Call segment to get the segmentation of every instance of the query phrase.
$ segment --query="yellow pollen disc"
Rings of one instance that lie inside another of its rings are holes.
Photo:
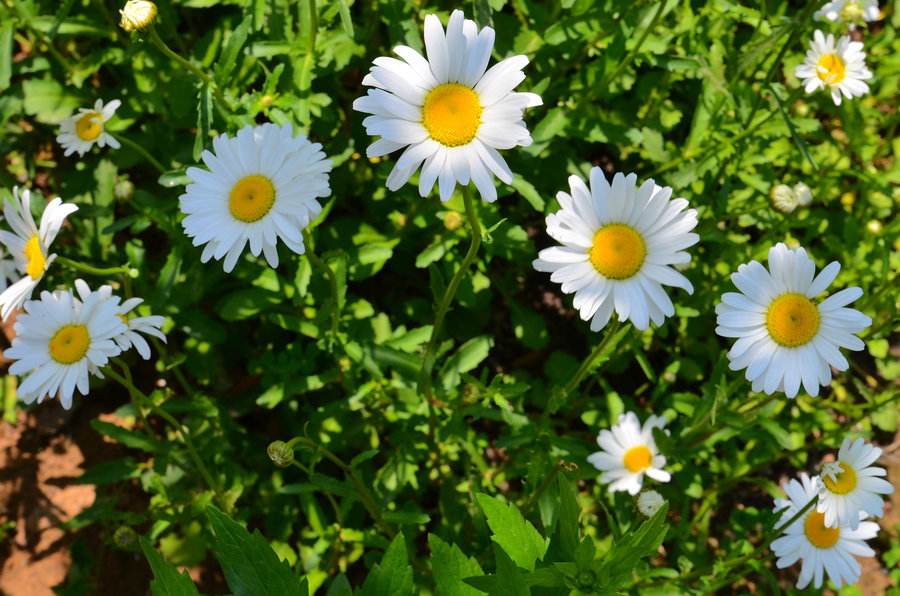
[[[640,445],[631,448],[626,451],[623,458],[623,463],[626,469],[633,473],[641,472],[643,470],[651,466],[652,455],[648,447],[644,445]]]
[[[453,147],[468,144],[475,136],[481,123],[482,108],[478,95],[469,87],[456,83],[446,83],[433,88],[426,96],[422,112],[423,124],[431,137],[443,145]]]
[[[817,75],[821,80],[827,84],[832,85],[840,83],[845,77],[845,65],[842,58],[835,54],[825,54],[819,58],[817,65]]]
[[[49,343],[49,351],[51,356],[56,362],[66,365],[72,364],[81,360],[86,354],[90,345],[90,337],[86,326],[81,324],[71,324],[62,327],[54,334]]]
[[[46,260],[41,248],[39,238],[36,233],[27,241],[23,250],[25,261],[26,259],[26,273],[35,281],[41,278],[45,270],[46,264]]]
[[[103,131],[103,123],[101,114],[94,112],[88,112],[78,118],[75,124],[75,130],[78,137],[84,141],[93,141],[97,139]]]
[[[638,232],[629,226],[622,224],[610,224],[601,228],[595,233],[589,254],[590,260],[595,270],[605,277],[610,279],[623,280],[631,277],[640,270],[646,256],[646,244]]]
[[[834,480],[829,476],[823,476],[822,480],[826,488],[832,493],[841,495],[848,494],[856,488],[857,484],[857,475],[853,467],[839,461],[842,472],[837,475]]]
[[[271,209],[275,202],[276,194],[274,185],[267,177],[260,175],[251,175],[243,178],[236,183],[229,195],[229,208],[232,216],[241,221],[251,223],[263,218]]]
[[[819,328],[820,322],[820,316],[816,305],[804,295],[796,293],[787,293],[776,298],[771,304],[766,315],[766,326],[770,336],[777,343],[786,347],[797,347],[805,344],[814,338]]]
[[[833,547],[838,541],[840,537],[840,528],[827,528],[824,523],[824,514],[817,511],[812,511],[807,517],[804,523],[804,532],[808,540],[816,547],[822,549],[827,549]]]

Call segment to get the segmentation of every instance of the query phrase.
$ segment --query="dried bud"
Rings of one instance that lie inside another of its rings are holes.
[[[283,441],[274,441],[267,447],[267,454],[274,464],[279,467],[288,467],[294,460],[294,455],[292,447],[287,443]]]
[[[129,0],[120,12],[121,18],[120,25],[125,31],[129,32],[140,31],[153,24],[157,15],[157,7],[153,2],[146,0]]]

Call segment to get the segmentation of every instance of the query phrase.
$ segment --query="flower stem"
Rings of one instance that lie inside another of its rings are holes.
[[[656,11],[653,15],[649,24],[643,31],[641,36],[629,52],[619,63],[615,71],[597,87],[603,89],[617,79],[621,74],[630,64],[651,32],[652,32],[661,16],[664,9],[669,0],[660,0]]]
[[[593,364],[606,350],[619,330],[621,324],[619,320],[614,318],[607,329],[606,335],[583,362],[570,381],[563,390],[563,398],[567,397],[574,391],[575,391],[583,379],[590,371]]]
[[[344,462],[341,458],[320,444],[304,436],[297,436],[289,441],[288,445],[292,447],[297,444],[302,444],[314,452],[320,454],[340,468],[356,491],[362,504],[382,531],[391,538],[395,537],[395,532],[384,519],[373,494],[356,474],[352,467]]]
[[[337,341],[340,316],[340,308],[338,282],[335,274],[331,267],[315,253],[315,247],[313,239],[307,228],[302,231],[305,247],[305,253],[311,264],[315,267],[324,271],[331,287],[331,291],[333,298],[333,303],[330,335],[333,341]]]
[[[234,112],[234,108],[231,104],[224,96],[220,88],[216,85],[214,80],[208,74],[188,60],[183,57],[170,48],[161,38],[158,33],[155,26],[152,25],[148,28],[150,41],[165,55],[179,64],[189,71],[202,81],[205,85],[209,86],[217,100],[230,112]]]
[[[151,412],[164,420],[181,436],[191,459],[207,485],[215,494],[218,499],[220,495],[220,489],[217,482],[213,478],[200,457],[186,428],[181,424],[170,414],[153,403],[149,397],[134,385],[128,377],[131,375],[121,375],[115,371],[112,365],[104,367],[104,373],[124,387],[128,392],[142,416],[142,408],[147,407]],[[124,370],[126,365],[122,364]]]
[[[127,277],[137,277],[137,271],[128,265],[118,267],[100,268],[85,264],[65,257],[57,256],[55,261],[64,266],[77,271],[91,275],[105,276],[118,275],[123,275]]]
[[[144,148],[125,136],[117,134],[111,134],[114,138],[124,145],[130,148],[141,155],[145,159],[161,174],[166,172],[166,168]]]
[[[427,345],[420,370],[418,386],[420,392],[424,394],[430,405],[435,401],[432,389],[432,375],[438,342],[445,317],[461,282],[470,266],[475,259],[482,240],[482,232],[473,197],[468,186],[463,186],[462,191],[466,213],[472,235],[469,248],[461,264],[448,285],[441,300],[437,306],[434,323],[430,339]]]

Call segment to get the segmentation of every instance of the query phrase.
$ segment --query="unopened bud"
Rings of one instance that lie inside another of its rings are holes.
[[[798,206],[805,207],[811,204],[813,200],[813,198],[810,187],[804,183],[801,182],[794,185],[793,190],[796,200]]]
[[[463,222],[462,216],[458,212],[454,211],[449,211],[445,214],[443,222],[446,229],[450,231],[454,231],[458,229],[462,226]]]
[[[131,32],[143,30],[154,22],[157,15],[157,7],[153,2],[146,0],[129,0],[120,12],[121,18],[120,25],[126,32]]]
[[[137,551],[139,536],[131,527],[123,525],[117,528],[113,536],[113,543],[117,548],[128,551]]]
[[[793,190],[788,185],[780,184],[773,187],[770,192],[770,200],[772,205],[777,211],[788,214],[794,211],[798,204],[797,198]]]
[[[285,442],[280,440],[270,443],[267,449],[267,454],[274,464],[279,467],[287,467],[294,461],[294,455],[292,447]]]

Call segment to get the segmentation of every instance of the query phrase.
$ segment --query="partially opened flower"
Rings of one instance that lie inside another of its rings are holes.
[[[697,214],[683,198],[671,199],[672,188],[657,186],[651,178],[638,187],[636,174],[616,174],[611,185],[607,182],[601,169],[596,167],[590,172],[590,188],[577,176],[569,176],[571,194],[561,192],[556,195],[562,209],[546,217],[547,233],[563,245],[541,250],[533,265],[536,270],[551,273],[551,281],[560,283],[563,293],[575,293],[574,305],[583,320],[591,320],[590,330],[598,331],[605,327],[615,310],[620,321],[630,320],[638,329],[646,330],[651,320],[657,326],[674,313],[674,306],[662,286],[676,286],[692,293],[693,287],[686,277],[671,266],[689,264],[691,257],[685,250],[699,241],[698,235],[691,232],[697,224]]]
[[[99,369],[122,351],[113,339],[126,331],[126,326],[117,315],[117,302],[100,292],[90,292],[82,303],[70,291],[43,292],[39,300],[26,301],[23,313],[17,317],[14,328],[16,334],[11,347],[3,353],[14,361],[10,367],[10,373],[24,377],[18,388],[18,396],[28,404],[58,395],[62,405],[66,410],[71,407],[75,388],[83,397],[89,394],[89,375],[102,376]]]
[[[305,249],[301,231],[322,211],[317,199],[330,195],[329,175],[332,165],[323,152],[320,144],[311,142],[303,135],[294,136],[292,126],[267,123],[259,126],[245,126],[233,138],[223,134],[213,140],[214,152],[204,151],[201,157],[209,169],[188,168],[187,174],[192,180],[180,198],[181,209],[186,216],[181,224],[195,246],[205,245],[200,260],[205,263],[212,258],[224,261],[224,270],[230,273],[247,244],[255,257],[263,253],[270,267],[277,267],[279,262],[277,244],[279,240],[295,253],[302,254]]]
[[[892,485],[882,477],[886,475],[886,469],[871,465],[881,456],[882,449],[866,443],[861,437],[852,443],[849,438],[845,438],[840,448],[836,462],[826,463],[823,469],[817,510],[825,515],[825,525],[829,527],[848,526],[854,529],[858,527],[861,513],[879,517],[883,515],[883,495],[891,494],[894,490]]]
[[[872,74],[865,66],[865,55],[862,42],[854,42],[847,36],[842,36],[836,43],[833,34],[824,35],[821,31],[816,30],[803,64],[796,66],[795,75],[803,81],[807,93],[811,93],[818,89],[828,89],[835,104],[841,105],[842,95],[850,99],[868,94],[869,88],[865,81],[871,78]]]
[[[4,204],[4,216],[13,232],[0,231],[0,240],[15,260],[16,266],[23,277],[4,290],[0,296],[0,316],[5,321],[12,311],[22,306],[26,300],[30,299],[34,290],[55,258],[56,254],[49,254],[49,249],[66,218],[79,208],[73,204],[65,203],[59,198],[52,199],[46,206],[42,214],[39,229],[31,213],[31,200],[30,191],[26,189],[20,191],[16,188],[13,192],[13,201]]]
[[[814,15],[815,20],[826,20],[832,22],[843,22],[848,24],[850,30],[854,30],[858,24],[880,20],[880,12],[877,0],[832,0],[824,4]]]
[[[119,10],[121,18],[120,25],[125,31],[129,32],[140,31],[151,25],[154,21],[157,15],[157,8],[154,2],[146,0],[128,0],[123,9]]]
[[[769,270],[756,261],[741,265],[731,278],[740,293],[725,293],[716,308],[718,336],[738,339],[728,353],[731,370],[746,370],[745,376],[755,390],[770,394],[781,390],[790,398],[796,397],[801,385],[812,396],[818,395],[820,386],[830,385],[832,367],[843,372],[850,365],[839,349],[863,350],[864,342],[854,335],[870,325],[872,320],[857,310],[845,307],[863,295],[859,287],[846,288],[817,303],[813,300],[826,290],[840,271],[840,263],[832,262],[815,277],[815,265],[803,248],[790,249],[780,242],[768,252]]]
[[[864,520],[855,530],[847,526],[832,528],[826,526],[824,515],[811,507],[785,530],[783,535],[772,542],[771,548],[777,558],[776,564],[778,568],[785,568],[801,560],[801,571],[796,585],[798,589],[804,589],[812,582],[815,588],[822,588],[825,573],[837,587],[858,581],[861,571],[860,566],[853,556],[873,557],[875,553],[864,541],[877,535],[879,525]],[[812,478],[801,472],[799,482],[793,478],[784,488],[787,499],[775,499],[775,511],[781,513],[780,524],[786,523],[808,506],[817,493],[818,478]]]
[[[60,132],[56,139],[65,150],[64,156],[68,156],[76,152],[82,156],[96,144],[101,147],[108,146],[115,149],[120,148],[120,143],[110,134],[105,129],[105,125],[113,116],[122,102],[117,99],[104,105],[103,101],[98,99],[92,109],[80,108],[78,113],[64,120],[60,125]]]
[[[659,454],[652,432],[653,428],[664,428],[666,422],[665,418],[651,415],[642,426],[635,413],[629,412],[620,416],[618,422],[609,430],[600,430],[597,441],[602,450],[590,455],[587,459],[594,467],[603,472],[599,481],[609,485],[610,492],[627,491],[632,495],[638,494],[642,486],[644,474],[660,482],[669,482],[671,475],[663,469],[666,463],[666,457]]]
[[[151,335],[166,343],[166,338],[161,329],[165,321],[165,317],[152,315],[144,316],[133,316],[133,310],[144,301],[140,298],[131,298],[122,302],[119,297],[113,295],[111,286],[103,285],[96,292],[111,299],[117,304],[116,315],[126,326],[126,330],[113,338],[120,349],[124,352],[134,347],[145,361],[151,357],[150,346],[141,334]],[[82,300],[86,300],[92,292],[87,284],[82,280],[76,280],[75,285],[77,291]]]
[[[512,91],[526,78],[522,71],[529,59],[522,55],[506,58],[487,70],[494,42],[494,30],[489,27],[479,30],[473,21],[464,19],[463,12],[456,9],[451,15],[445,32],[435,14],[426,16],[424,36],[428,59],[407,46],[398,46],[393,50],[401,59],[378,57],[362,84],[375,88],[353,103],[355,110],[373,115],[364,119],[367,134],[382,137],[367,148],[368,157],[381,156],[404,149],[387,180],[388,189],[398,190],[420,166],[419,194],[427,197],[437,180],[441,201],[449,200],[457,184],[466,185],[473,182],[486,202],[494,201],[497,196],[492,174],[509,184],[513,173],[497,150],[530,145],[532,140],[523,120],[524,108],[541,105],[540,96]]]

